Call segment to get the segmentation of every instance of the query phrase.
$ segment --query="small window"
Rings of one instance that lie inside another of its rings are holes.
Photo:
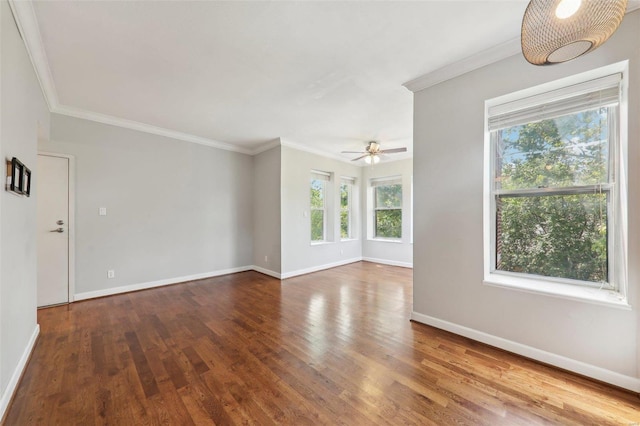
[[[327,183],[330,179],[330,173],[316,171],[311,172],[310,191],[310,210],[311,242],[320,242],[326,240],[327,218],[327,205],[326,201]]]
[[[619,110],[621,87],[621,74],[615,74],[495,105],[488,105],[487,122],[489,148],[488,183],[489,223],[485,225],[485,237],[490,239],[490,253],[484,253],[490,261],[488,274],[502,274],[617,290],[622,277],[618,264],[623,251],[620,247],[622,232],[621,221],[616,219],[621,208],[618,180],[620,167]]]
[[[376,179],[371,182],[373,188],[374,224],[374,238],[391,239],[401,239],[402,235],[402,185],[400,177],[390,178]]]
[[[349,239],[353,238],[352,229],[352,215],[353,203],[352,194],[355,180],[353,178],[341,177],[340,194],[340,224],[341,240]]]

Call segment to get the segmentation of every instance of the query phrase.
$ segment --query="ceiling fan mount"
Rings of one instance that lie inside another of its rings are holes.
[[[343,154],[363,154],[358,157],[353,159],[352,161],[357,161],[363,159],[368,164],[377,164],[380,160],[382,154],[387,154],[403,152],[407,151],[406,147],[399,148],[385,149],[381,149],[381,144],[376,141],[369,141],[366,147],[364,152],[358,151],[342,151]]]

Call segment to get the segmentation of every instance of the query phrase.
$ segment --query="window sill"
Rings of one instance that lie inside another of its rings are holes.
[[[345,239],[341,239],[340,242],[347,242],[358,241],[358,239],[356,238],[347,238]]]
[[[369,241],[383,242],[390,243],[403,244],[402,239],[398,239],[382,238],[369,238]]]
[[[483,284],[491,286],[506,288],[537,294],[590,303],[612,307],[621,309],[630,310],[631,308],[626,299],[622,294],[612,290],[593,288],[536,279],[525,278],[499,274],[491,274],[483,280]]]
[[[332,241],[314,241],[309,244],[312,246],[316,246],[323,245],[334,244],[334,242]]]

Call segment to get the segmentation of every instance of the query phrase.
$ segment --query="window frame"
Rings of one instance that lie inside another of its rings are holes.
[[[311,194],[309,194],[309,221],[310,229],[309,236],[311,244],[321,244],[328,241],[327,236],[327,192],[328,184],[331,180],[331,173],[316,170],[312,170],[309,185],[311,191],[314,180],[322,183],[322,208],[314,207],[311,200]],[[322,239],[316,240],[313,239],[312,231],[313,211],[322,211]]]
[[[340,201],[339,205],[340,209],[340,241],[346,241],[355,239],[353,230],[354,226],[353,216],[353,198],[355,183],[355,178],[342,176],[340,180],[340,188],[339,192],[340,196]],[[348,230],[346,238],[342,236],[342,216],[343,212],[346,212],[348,217],[347,222]],[[342,188],[344,184],[347,188],[347,205],[346,210],[342,205]]]
[[[627,261],[626,257],[627,225],[626,207],[627,175],[627,108],[628,60],[485,101],[484,128],[485,141],[484,154],[483,226],[484,252],[484,284],[510,288],[617,307],[629,308],[627,300]],[[540,188],[503,191],[495,189],[494,183],[496,144],[489,126],[490,109],[508,111],[510,106],[525,104],[551,105],[559,99],[567,98],[575,94],[575,90],[585,86],[596,80],[603,79],[614,74],[621,74],[618,106],[614,107],[617,113],[610,115],[609,136],[613,137],[609,143],[609,180],[607,184],[587,185],[552,189]],[[517,196],[556,195],[593,193],[600,190],[608,193],[607,211],[608,257],[609,289],[597,283],[557,277],[552,277],[506,271],[496,270],[497,214],[496,199],[508,192]]]
[[[375,178],[370,181],[372,192],[372,239],[377,240],[384,241],[401,242],[403,237],[403,223],[404,219],[403,208],[403,193],[404,189],[403,187],[402,176],[390,176],[392,177]],[[377,215],[378,211],[394,211],[396,210],[400,211],[400,237],[393,237],[381,236],[378,234],[377,219]],[[399,207],[377,207],[377,188],[384,186],[394,186],[399,184],[401,197]]]

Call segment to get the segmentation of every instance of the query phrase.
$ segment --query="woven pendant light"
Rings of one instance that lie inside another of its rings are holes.
[[[568,61],[595,49],[605,42],[616,30],[624,17],[628,0],[531,0],[527,7],[523,18],[521,34],[521,42],[523,55],[527,61],[535,65],[548,65]]]

